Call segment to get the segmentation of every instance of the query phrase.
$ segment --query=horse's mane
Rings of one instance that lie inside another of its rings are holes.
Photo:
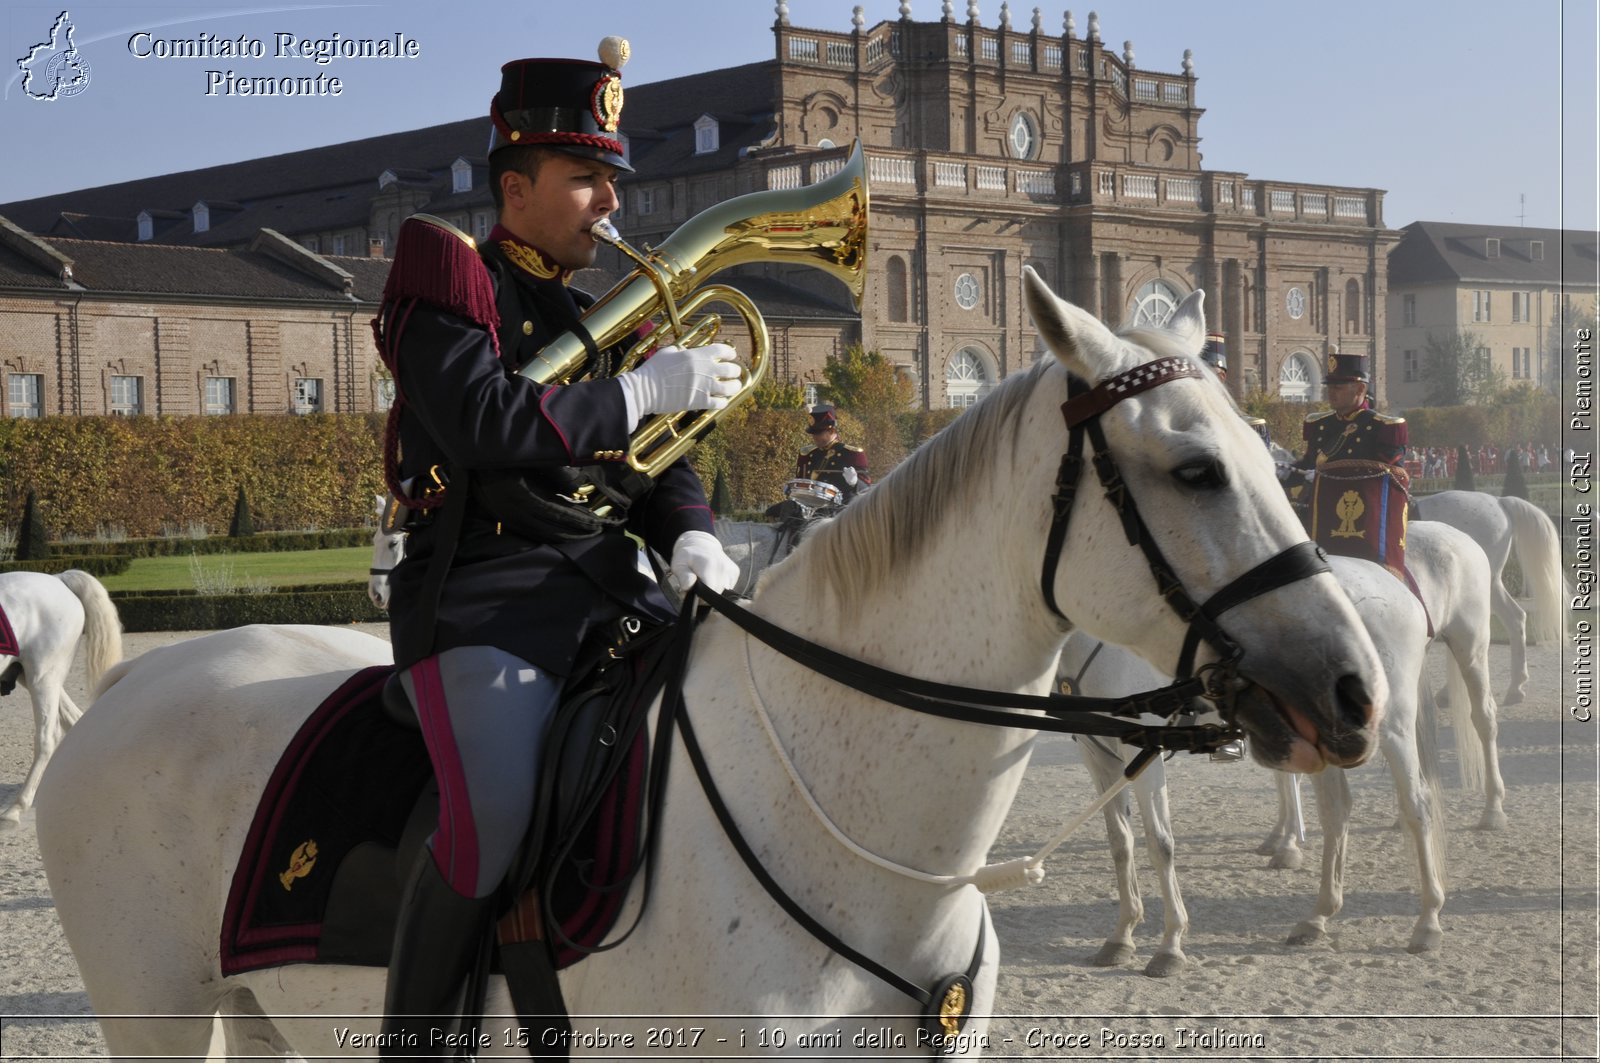
[[[1046,357],[1031,369],[1002,381],[990,394],[917,449],[878,484],[855,500],[838,518],[815,530],[799,548],[822,575],[817,584],[830,587],[845,606],[879,586],[900,562],[917,555],[936,530],[954,514],[968,512],[980,481],[993,470],[994,456],[1009,435],[1014,449],[1018,443],[1017,413],[1031,395],[1034,385],[1056,361]],[[789,565],[773,572],[774,580],[793,571]]]

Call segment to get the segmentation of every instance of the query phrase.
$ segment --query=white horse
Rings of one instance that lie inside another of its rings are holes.
[[[794,633],[877,666],[944,683],[1037,694],[1051,689],[1061,643],[1071,623],[1164,660],[1175,657],[1188,629],[1170,607],[1109,499],[1090,482],[1079,495],[1055,570],[1040,578],[1064,431],[1067,373],[1122,387],[1159,367],[1164,383],[1111,406],[1099,417],[1107,445],[1170,567],[1198,602],[1305,539],[1263,452],[1220,386],[1193,361],[1205,334],[1197,295],[1177,310],[1171,330],[1114,334],[1024,272],[1028,307],[1056,357],[1007,380],[768,574],[750,610],[793,626]],[[220,1010],[254,1046],[269,1042],[264,1015],[292,1049],[316,1057],[352,1052],[331,1030],[373,1035],[384,994],[383,969],[304,964],[223,977],[217,940],[226,893],[260,793],[281,752],[311,709],[354,669],[388,659],[386,644],[343,628],[247,627],[156,650],[114,672],[100,711],[86,719],[62,751],[39,796],[38,840],[58,913],[113,1057],[172,1057],[204,1051],[211,1015]],[[761,865],[799,907],[844,942],[920,987],[972,969],[971,1019],[952,1055],[977,1055],[992,1002],[999,954],[983,897],[969,883],[995,840],[1027,764],[1033,732],[909,712],[829,680],[713,616],[698,629],[684,685],[684,722],[693,721],[713,784]],[[578,1053],[660,1055],[644,1034],[670,1016],[783,1016],[787,1042],[749,1040],[698,1040],[695,1055],[817,1053],[797,1036],[867,1024],[912,1055],[928,1054],[917,1002],[824,945],[763,892],[714,817],[684,749],[675,743],[666,787],[655,888],[637,930],[621,945],[561,972],[561,989],[574,1017],[604,1015],[607,1035],[635,1034],[634,1046],[577,1044]],[[1228,610],[1219,622],[1241,649],[1231,708],[1263,762],[1306,770],[1369,757],[1388,688],[1377,652],[1330,574],[1293,580]],[[502,981],[492,979],[489,1014],[510,1011]],[[481,1054],[521,1055],[496,1037]],[[1201,668],[1219,658],[1209,644],[1197,655]]]
[[[406,533],[402,531],[385,531],[388,500],[385,496],[374,495],[377,521],[372,539],[373,555],[369,571],[368,593],[370,598],[378,609],[387,611],[389,598],[389,575],[404,557]]]
[[[1501,702],[1507,706],[1522,703],[1528,678],[1525,645],[1562,639],[1567,587],[1561,563],[1559,533],[1547,513],[1523,499],[1471,491],[1452,490],[1417,498],[1419,519],[1447,523],[1468,533],[1487,555],[1492,578],[1490,584],[1492,610],[1508,631],[1512,676]],[[1503,570],[1514,546],[1517,552],[1531,609],[1526,613],[1503,584]]]
[[[1395,782],[1403,826],[1411,832],[1419,869],[1422,908],[1408,947],[1413,952],[1432,951],[1443,939],[1438,917],[1445,899],[1431,724],[1432,702],[1423,665],[1427,626],[1413,596],[1397,579],[1368,562],[1335,556],[1329,560],[1385,659],[1392,699],[1379,736]],[[1464,780],[1481,784],[1487,800],[1478,829],[1502,829],[1506,824],[1497,751],[1497,721],[1487,662],[1489,636],[1489,562],[1471,538],[1446,524],[1419,521],[1409,526],[1407,562],[1427,602],[1435,637],[1449,648],[1458,740]],[[1144,971],[1154,977],[1167,977],[1187,964],[1181,943],[1189,925],[1175,869],[1175,842],[1167,797],[1164,764],[1153,762],[1131,786],[1139,802],[1149,857],[1159,880],[1165,916],[1162,941]],[[1303,945],[1326,936],[1327,921],[1342,907],[1342,874],[1350,811],[1350,790],[1341,770],[1331,767],[1314,778],[1324,839],[1321,887],[1314,916],[1296,927],[1288,942]],[[1064,647],[1059,674],[1081,693],[1115,696],[1159,685],[1166,677],[1132,653],[1074,632]],[[1105,817],[1119,892],[1119,922],[1091,962],[1104,967],[1129,963],[1136,953],[1133,933],[1144,915],[1134,862],[1131,802],[1125,793],[1105,807]],[[1302,862],[1297,774],[1279,773],[1279,820],[1259,852],[1271,855],[1273,868],[1298,868]],[[1101,793],[1115,783],[1135,751],[1096,739],[1079,741],[1080,753]]]
[[[29,690],[35,719],[33,764],[16,798],[0,815],[0,825],[16,824],[32,803],[39,783],[64,731],[78,720],[83,713],[64,688],[80,636],[85,636],[86,670],[91,690],[105,671],[121,659],[121,627],[117,612],[102,584],[88,572],[74,569],[53,575],[31,572],[0,573],[0,608],[16,642],[16,653],[8,655],[9,642],[0,628],[0,675],[0,687],[9,690],[13,681]]]

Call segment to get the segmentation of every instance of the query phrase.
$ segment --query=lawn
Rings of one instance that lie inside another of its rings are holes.
[[[302,584],[366,581],[372,557],[371,547],[352,547],[335,549],[277,552],[231,553],[134,559],[125,573],[102,578],[102,582],[110,591],[197,590],[196,566],[199,570],[199,580],[216,589],[255,587],[279,588]]]

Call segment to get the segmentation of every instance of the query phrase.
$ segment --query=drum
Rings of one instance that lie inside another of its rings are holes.
[[[826,482],[797,477],[786,482],[784,489],[785,497],[807,507],[814,509],[826,506],[838,506],[843,504],[843,495],[839,488]]]
[[[1368,460],[1351,459],[1325,462],[1317,468],[1312,487],[1311,529],[1316,542],[1331,554],[1356,557],[1382,564],[1398,574],[1404,570],[1409,474],[1401,467]]]

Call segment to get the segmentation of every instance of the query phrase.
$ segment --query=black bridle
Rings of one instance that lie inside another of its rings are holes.
[[[1196,604],[1150,534],[1106,444],[1098,417],[1124,399],[1172,380],[1202,376],[1203,369],[1185,358],[1165,358],[1141,365],[1092,387],[1069,374],[1068,399],[1061,407],[1070,438],[1058,472],[1041,576],[1042,595],[1051,612],[1066,621],[1055,599],[1054,583],[1082,471],[1085,438],[1093,448],[1093,464],[1109,502],[1120,516],[1127,539],[1143,551],[1161,594],[1188,627],[1173,684],[1126,697],[1090,697],[1072,694],[1031,695],[957,686],[911,677],[862,662],[788,632],[697,582],[684,602],[683,637],[713,609],[770,648],[808,668],[878,700],[939,717],[989,725],[1116,738],[1142,749],[1125,770],[1131,778],[1162,750],[1209,752],[1243,735],[1231,719],[1244,651],[1216,621],[1220,614],[1265,592],[1330,570],[1324,552],[1311,541],[1297,543],[1231,581],[1202,604]],[[923,1021],[935,1053],[962,1029],[970,1009],[971,987],[981,965],[987,916],[981,920],[975,950],[967,969],[926,988],[852,948],[807,913],[772,877],[739,830],[711,775],[684,709],[681,673],[664,705],[662,733],[670,737],[672,720],[677,720],[692,766],[721,826],[748,869],[776,903],[821,943],[908,995],[923,1007]],[[1134,721],[1146,713],[1168,718],[1186,711],[1196,696],[1216,702],[1225,724],[1149,725]],[[1217,651],[1219,659],[1193,672],[1194,655],[1202,638]],[[952,1007],[958,998],[967,1010]]]

